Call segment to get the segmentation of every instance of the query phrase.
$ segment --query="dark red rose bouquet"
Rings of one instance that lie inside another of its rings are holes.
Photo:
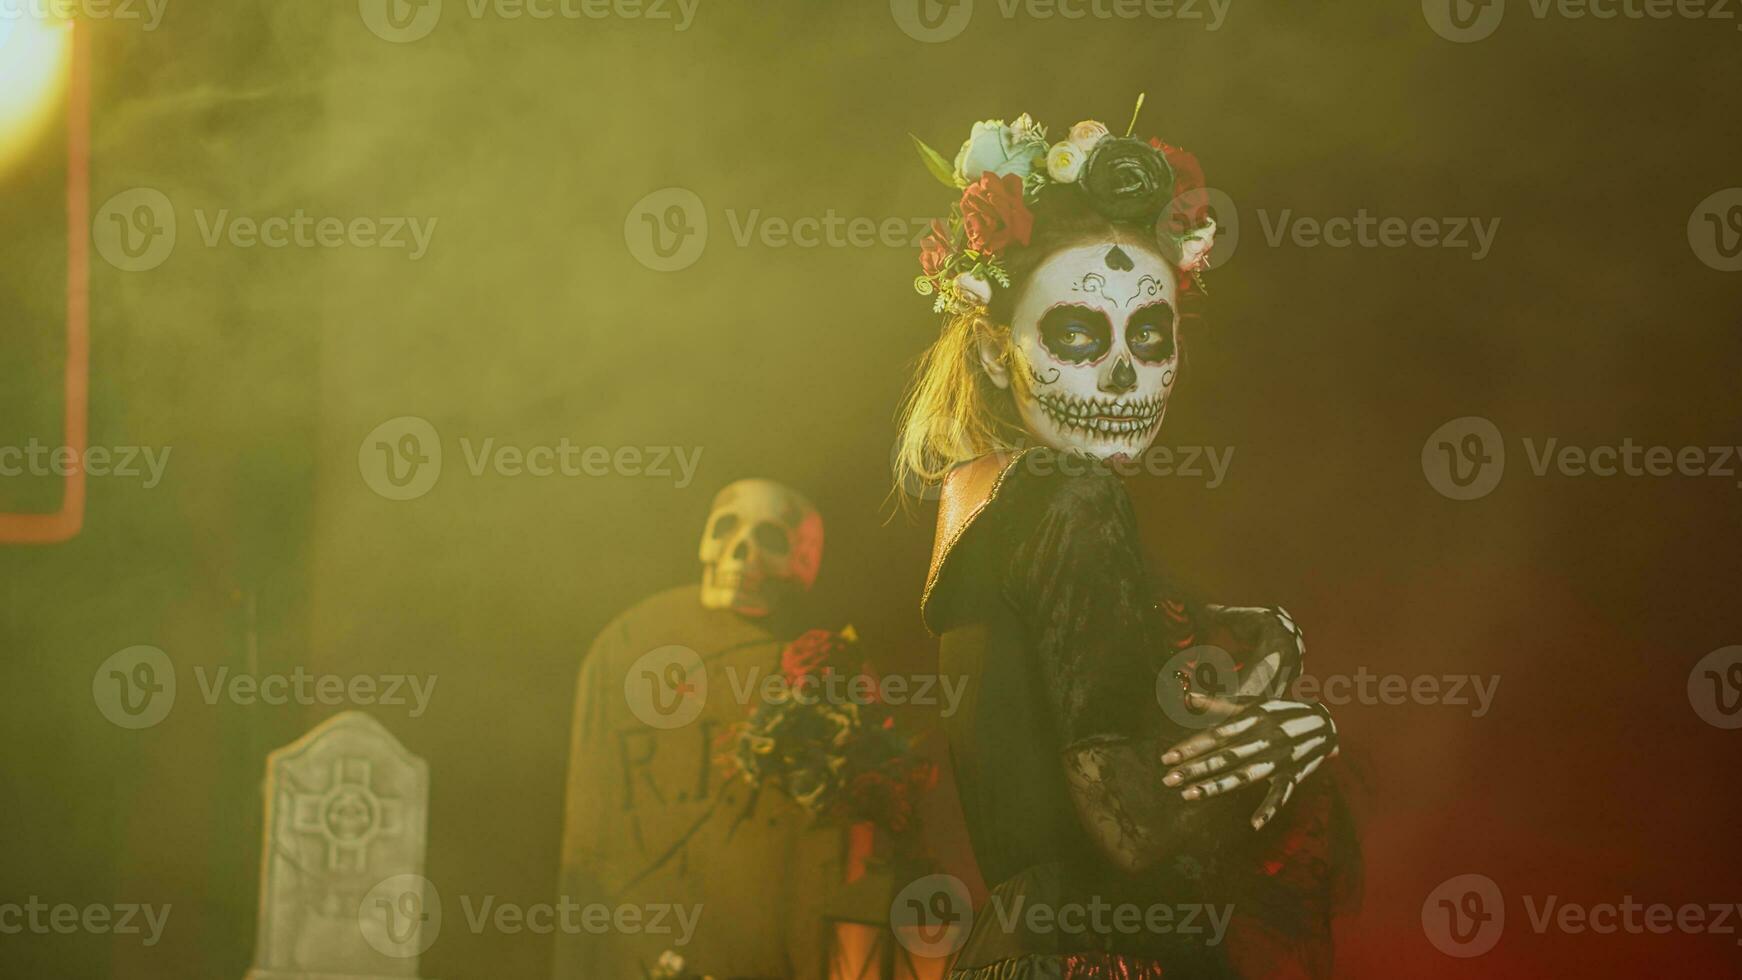
[[[916,755],[913,736],[898,725],[894,715],[877,694],[878,681],[864,665],[855,631],[849,626],[841,631],[811,630],[788,643],[781,656],[782,684],[761,697],[748,718],[725,735],[728,764],[755,786],[775,786],[822,819],[850,823],[869,821],[897,836],[912,830],[918,797],[936,783],[936,766]]]

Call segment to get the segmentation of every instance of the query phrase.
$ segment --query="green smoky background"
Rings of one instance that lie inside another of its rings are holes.
[[[1494,976],[1643,966],[1670,951],[1687,965],[1731,963],[1728,943],[1679,935],[1654,947],[1555,944],[1522,928],[1476,965],[1438,955],[1420,935],[1421,897],[1450,875],[1484,870],[1512,891],[1715,900],[1741,858],[1734,819],[1734,742],[1688,709],[1686,675],[1702,654],[1742,638],[1737,480],[1536,477],[1519,440],[1712,446],[1738,443],[1741,279],[1700,262],[1686,227],[1702,199],[1739,181],[1736,22],[1542,17],[1516,2],[1493,37],[1463,44],[1439,36],[1413,0],[1325,5],[1232,1],[1220,15],[1063,18],[978,0],[959,34],[920,41],[905,2],[697,2],[686,15],[534,18],[447,0],[424,37],[383,38],[375,2],[168,2],[158,28],[92,18],[92,211],[129,188],[155,187],[176,207],[178,243],[158,268],[129,273],[91,252],[91,444],[173,448],[162,482],[93,477],[82,533],[61,545],[0,544],[0,901],[169,902],[174,918],[157,947],[111,936],[0,936],[0,973],[11,976],[241,977],[253,950],[264,758],[335,709],[205,703],[192,671],[435,675],[428,711],[372,710],[432,771],[428,874],[447,893],[554,902],[573,683],[585,647],[613,615],[644,595],[697,577],[695,548],[713,491],[743,475],[775,477],[810,494],[828,522],[816,621],[855,625],[884,670],[925,670],[933,650],[916,617],[932,515],[903,513],[889,495],[893,416],[913,361],[936,332],[910,240],[800,246],[763,236],[769,221],[869,219],[915,229],[951,202],[916,157],[908,134],[950,151],[977,120],[1030,113],[1057,134],[1086,117],[1122,130],[1145,92],[1138,132],[1191,148],[1238,207],[1240,241],[1183,327],[1188,360],[1160,443],[1234,448],[1227,479],[1143,478],[1132,485],[1154,558],[1201,595],[1235,603],[1285,603],[1304,627],[1316,671],[1501,675],[1493,712],[1356,704],[1338,709],[1367,845],[1367,905],[1343,926],[1339,975]],[[67,260],[65,125],[55,122],[0,177],[0,446],[59,439]],[[472,475],[462,445],[683,447],[702,453],[693,477]],[[1278,221],[1358,215],[1499,220],[1491,249],[1311,247],[1266,240]],[[428,249],[208,246],[201,222],[294,215],[418,219]],[[163,648],[179,667],[177,708],[156,728],[132,732],[107,723],[91,703],[96,665],[136,643]],[[1452,501],[1423,479],[1422,444],[1446,420],[1486,416],[1507,435],[1507,478],[1484,500]],[[358,452],[377,425],[408,415],[429,421],[445,451],[441,480],[415,500],[388,500],[364,479]],[[453,906],[423,976],[547,977],[550,937],[470,931]],[[705,249],[683,269],[651,269],[639,201],[667,187],[693,192],[707,214]],[[0,511],[52,511],[59,480],[0,477]],[[943,826],[935,848],[947,867],[969,867],[960,833]]]

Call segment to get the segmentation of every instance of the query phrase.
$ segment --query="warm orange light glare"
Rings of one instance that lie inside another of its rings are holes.
[[[33,16],[27,3],[0,1],[0,169],[8,166],[33,139],[59,100],[65,84],[72,34],[71,25],[65,21]]]

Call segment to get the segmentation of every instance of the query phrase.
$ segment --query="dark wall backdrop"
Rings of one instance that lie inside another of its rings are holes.
[[[907,133],[953,148],[974,120],[1031,113],[1058,132],[1083,117],[1123,127],[1138,92],[1149,94],[1139,129],[1192,148],[1237,208],[1240,242],[1185,329],[1189,360],[1161,442],[1234,448],[1226,481],[1150,477],[1132,483],[1155,558],[1209,598],[1286,604],[1304,626],[1317,674],[1498,675],[1493,708],[1355,703],[1337,708],[1367,851],[1366,905],[1340,929],[1339,977],[1742,975],[1736,936],[1535,933],[1524,902],[1738,902],[1737,732],[1710,725],[1689,705],[1688,673],[1707,652],[1742,641],[1739,478],[1534,476],[1523,444],[1714,446],[1739,443],[1742,276],[1712,269],[1689,242],[1688,220],[1707,195],[1738,184],[1737,21],[1573,18],[1513,2],[1491,38],[1453,44],[1412,1],[1318,6],[1234,1],[1216,30],[1202,20],[1008,17],[982,0],[958,37],[917,42],[886,3],[701,3],[687,29],[644,18],[513,20],[448,0],[437,28],[410,44],[378,38],[353,3],[170,3],[160,28],[94,21],[92,202],[151,186],[174,202],[181,232],[166,263],[132,274],[93,259],[92,443],[174,447],[162,485],[94,479],[84,532],[60,546],[0,545],[0,900],[171,902],[171,928],[156,948],[101,936],[0,936],[0,974],[23,976],[238,977],[251,958],[263,757],[332,710],[204,704],[192,667],[435,675],[428,712],[375,712],[432,769],[429,874],[446,891],[527,904],[555,898],[566,744],[578,658],[607,619],[645,594],[695,577],[695,544],[714,489],[742,475],[770,475],[808,491],[829,522],[818,600],[823,620],[855,623],[888,670],[925,670],[933,651],[916,618],[932,516],[894,514],[888,498],[892,417],[912,361],[935,332],[908,246],[781,247],[735,236],[744,221],[826,216],[915,219],[942,213],[949,201],[916,160]],[[0,176],[0,445],[58,436],[65,132],[54,124]],[[471,476],[460,441],[701,448],[696,478]],[[194,215],[408,216],[437,223],[427,251],[207,246]],[[1271,245],[1267,224],[1359,214],[1500,222],[1490,250]],[[164,723],[136,733],[110,726],[91,703],[96,665],[133,643],[163,647],[181,671],[182,698]],[[444,444],[443,477],[416,501],[385,500],[359,475],[358,448],[376,425],[404,415],[428,419]],[[1486,498],[1449,500],[1424,478],[1421,448],[1442,422],[1474,414],[1505,433],[1506,476]],[[1484,873],[1506,893],[1506,933],[1491,953],[1454,959],[1428,942],[1421,907],[1442,881]],[[706,249],[688,268],[659,273],[637,259],[638,201],[669,186],[694,192],[708,216]],[[543,977],[550,940],[448,928],[423,961],[428,976]],[[1,510],[53,507],[52,481],[0,477]]]

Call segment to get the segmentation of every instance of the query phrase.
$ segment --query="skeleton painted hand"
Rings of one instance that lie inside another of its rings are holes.
[[[1245,677],[1232,699],[1206,694],[1188,694],[1192,706],[1232,716],[1213,728],[1179,742],[1161,756],[1162,764],[1173,767],[1162,780],[1167,787],[1184,787],[1180,794],[1187,802],[1205,799],[1266,779],[1271,787],[1251,820],[1254,829],[1262,829],[1290,799],[1296,787],[1338,750],[1338,736],[1331,715],[1323,705],[1281,698],[1304,656],[1304,639],[1285,610],[1210,609],[1211,614],[1225,616],[1237,630],[1248,629],[1257,612],[1272,624],[1259,664]]]

